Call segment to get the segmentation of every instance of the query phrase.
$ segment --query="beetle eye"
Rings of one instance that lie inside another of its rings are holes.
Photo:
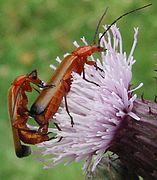
[[[38,79],[37,78],[36,74],[32,74],[32,77],[30,77],[34,80]]]
[[[35,70],[33,70],[29,75],[30,78],[34,80],[38,79],[37,78],[37,71]]]

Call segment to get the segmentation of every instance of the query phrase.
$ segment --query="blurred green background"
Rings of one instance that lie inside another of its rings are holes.
[[[133,70],[133,84],[137,86],[140,82],[144,82],[144,86],[139,92],[138,90],[139,96],[143,91],[146,98],[153,99],[155,94],[157,95],[156,82],[152,77],[157,76],[153,70],[156,69],[157,51],[157,1],[139,0],[138,2],[133,0],[126,1],[124,0],[98,0],[79,0],[77,1],[71,0],[0,0],[0,103],[1,101],[0,110],[0,179],[9,180],[19,179],[26,180],[41,180],[45,179],[66,180],[81,180],[85,178],[81,169],[82,164],[74,164],[67,166],[61,165],[49,170],[43,170],[42,164],[34,160],[32,156],[22,159],[15,158],[14,150],[12,140],[12,136],[8,117],[7,106],[7,92],[10,85],[16,76],[30,72],[34,69],[37,69],[41,79],[47,81],[53,72],[48,66],[55,61],[56,55],[61,57],[67,52],[71,52],[74,48],[72,42],[75,40],[80,41],[80,37],[85,36],[88,42],[92,42],[96,25],[105,8],[109,6],[109,10],[102,23],[110,24],[115,18],[123,13],[152,2],[154,6],[123,18],[118,24],[123,35],[124,47],[127,52],[130,50],[133,38],[133,27],[139,27],[138,45],[135,53],[136,63]],[[31,103],[37,94],[33,93],[30,97]]]

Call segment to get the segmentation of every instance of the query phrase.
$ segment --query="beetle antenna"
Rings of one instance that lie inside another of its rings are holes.
[[[109,7],[107,7],[104,12],[103,14],[99,20],[99,21],[96,28],[94,35],[93,42],[93,44],[96,44],[96,39],[100,25],[103,19],[107,12],[108,8]]]
[[[127,15],[135,12],[148,7],[152,5],[151,3],[149,4],[148,4],[144,6],[140,7],[128,12],[123,14],[120,16],[110,24],[107,28],[103,33],[99,39],[98,41],[98,45],[100,45],[100,42],[102,38],[112,26],[122,18],[125,16],[127,16]]]

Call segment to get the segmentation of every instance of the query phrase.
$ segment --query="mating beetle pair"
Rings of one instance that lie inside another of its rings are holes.
[[[54,116],[58,109],[60,105],[63,98],[65,98],[65,105],[68,113],[71,119],[72,127],[74,123],[73,119],[68,110],[68,105],[66,100],[66,96],[70,89],[71,84],[72,80],[72,72],[75,72],[79,74],[83,74],[83,77],[86,81],[84,69],[85,64],[97,67],[96,62],[88,60],[89,56],[96,52],[100,52],[104,51],[104,48],[100,47],[100,42],[102,38],[106,33],[112,26],[114,24],[123,17],[129,14],[147,7],[152,4],[148,4],[148,5],[135,9],[122,15],[112,22],[107,28],[98,40],[98,42],[96,45],[96,39],[98,32],[99,27],[101,22],[107,11],[106,9],[98,23],[94,37],[93,45],[87,45],[77,48],[69,55],[64,58],[57,69],[55,71],[50,79],[46,85],[38,78],[36,70],[31,72],[30,74],[24,75],[18,77],[14,80],[10,89],[9,88],[8,101],[9,111],[12,129],[14,143],[16,155],[20,157],[28,156],[31,152],[29,146],[23,145],[21,141],[26,144],[35,144],[50,140],[48,134],[49,120]],[[27,107],[28,100],[26,92],[31,92],[33,89],[31,84],[33,84],[43,89],[42,90],[36,100],[29,111]],[[29,116],[33,117],[39,126],[39,129],[33,130],[28,127],[27,123]],[[59,130],[61,130],[58,125],[54,123]]]

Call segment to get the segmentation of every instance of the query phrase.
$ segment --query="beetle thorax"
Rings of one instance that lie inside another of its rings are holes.
[[[86,57],[92,55],[92,53],[97,52],[98,51],[97,46],[93,45],[94,46],[88,45],[86,46],[82,46],[78,48],[74,51],[72,53],[73,55],[81,57]]]
[[[24,75],[22,75],[18,77],[13,81],[13,85],[18,86],[22,84],[26,79],[26,76]]]

